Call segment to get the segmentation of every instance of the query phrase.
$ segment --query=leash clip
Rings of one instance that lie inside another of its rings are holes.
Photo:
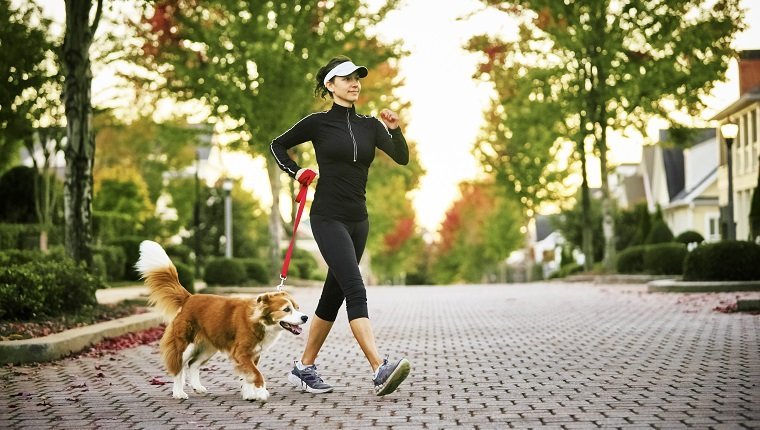
[[[281,290],[284,285],[284,283],[287,277],[284,277],[281,273],[280,276],[280,283],[277,287],[277,291],[281,291]]]

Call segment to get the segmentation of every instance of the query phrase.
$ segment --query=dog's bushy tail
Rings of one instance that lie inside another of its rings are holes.
[[[158,243],[146,240],[140,244],[140,257],[135,266],[149,290],[149,296],[148,303],[156,308],[168,320],[172,319],[191,295],[179,282],[177,270],[164,250]]]

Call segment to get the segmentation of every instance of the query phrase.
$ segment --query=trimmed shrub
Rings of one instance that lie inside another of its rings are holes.
[[[260,261],[256,259],[249,259],[237,259],[243,264],[245,268],[246,276],[247,280],[259,284],[268,284],[271,280],[265,264]],[[293,264],[291,261],[291,265]]]
[[[88,273],[84,267],[69,259],[53,261],[37,261],[0,268],[0,320],[30,319],[40,316],[54,316],[77,313],[96,304],[95,291],[102,286],[96,277]]]
[[[661,220],[657,220],[652,226],[650,231],[646,238],[645,244],[649,245],[652,244],[665,243],[672,242],[674,237],[672,232],[665,222],[666,221]]]
[[[584,270],[583,266],[573,262],[562,265],[558,270],[551,274],[550,278],[562,278],[578,273],[582,272]]]
[[[125,237],[111,241],[109,245],[121,247],[123,250],[125,255],[124,268],[124,273],[123,280],[140,281],[140,276],[134,266],[139,258],[139,248],[140,244],[144,239],[140,237],[136,237]]]
[[[704,240],[703,236],[699,233],[692,230],[688,230],[681,233],[675,237],[674,241],[687,245],[693,243],[701,244]]]
[[[645,272],[655,275],[674,275],[683,274],[684,262],[688,252],[685,244],[679,243],[662,243],[653,245],[647,246],[644,252],[643,259],[643,267]]]
[[[684,281],[715,281],[719,280],[732,281],[760,280],[760,245],[745,241],[720,241],[722,242],[710,243],[701,245],[688,254],[684,266]]]
[[[186,290],[192,294],[196,293],[195,292],[194,284],[195,280],[194,275],[194,271],[192,267],[182,263],[178,262],[173,262],[177,270],[179,280],[182,285]]]
[[[244,283],[247,278],[245,266],[240,260],[223,258],[213,258],[206,263],[204,273],[204,281],[209,285],[239,285]]]
[[[616,264],[616,268],[619,273],[629,274],[638,273],[644,273],[644,256],[647,246],[643,245],[629,247],[618,253]]]

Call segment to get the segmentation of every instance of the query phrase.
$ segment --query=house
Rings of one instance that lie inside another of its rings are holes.
[[[739,60],[739,98],[712,118],[722,124],[733,123],[738,125],[739,131],[730,149],[732,165],[731,183],[733,192],[729,199],[729,188],[728,149],[725,138],[719,135],[719,151],[718,188],[721,217],[721,230],[724,236],[728,233],[728,208],[733,206],[733,220],[735,224],[735,239],[740,240],[756,240],[750,237],[749,217],[752,194],[757,185],[758,171],[760,167],[760,142],[758,138],[758,125],[760,113],[760,50],[740,51]]]
[[[718,149],[715,128],[691,129],[684,136],[672,134],[669,130],[661,130],[658,144],[642,147],[642,159],[637,172],[632,178],[640,177],[649,211],[654,212],[659,207],[662,211],[664,220],[675,236],[688,230],[699,232],[707,241],[720,240],[719,227],[719,214],[717,185]]]

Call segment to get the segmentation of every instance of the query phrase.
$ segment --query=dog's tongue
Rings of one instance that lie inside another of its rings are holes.
[[[303,330],[301,326],[293,326],[292,324],[291,328],[293,333],[297,335],[301,334],[302,330]]]

